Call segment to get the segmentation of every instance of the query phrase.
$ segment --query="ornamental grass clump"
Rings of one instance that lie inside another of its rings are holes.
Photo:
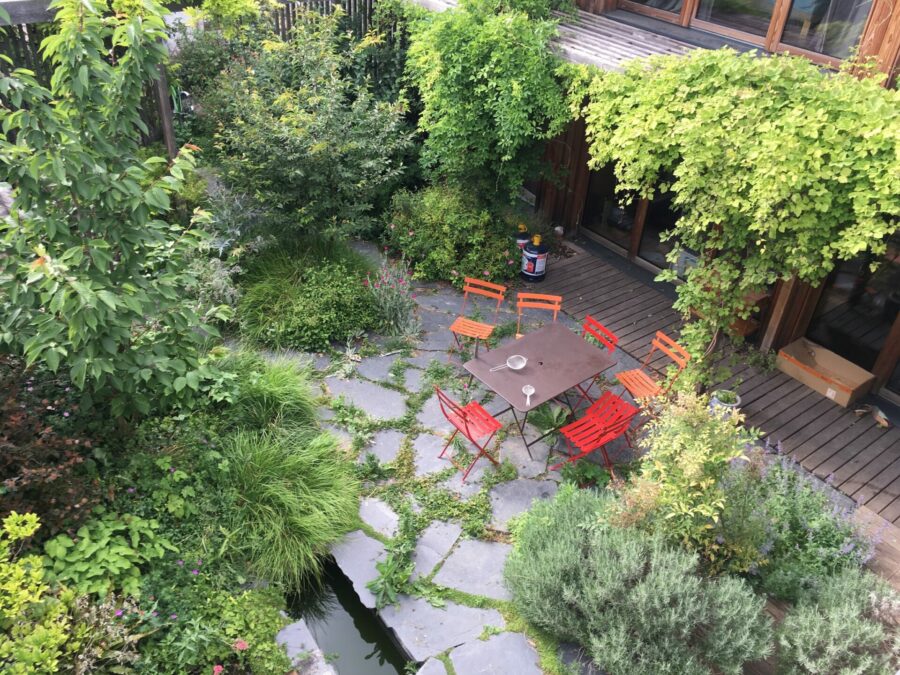
[[[226,480],[237,496],[231,515],[230,529],[235,535],[231,541],[233,555],[243,558],[257,577],[295,589],[315,579],[332,544],[353,527],[357,519],[359,487],[352,462],[342,454],[337,441],[331,434],[299,430],[281,430],[259,431],[241,430],[224,441],[223,453],[230,466]]]
[[[772,628],[763,610],[765,600],[755,595],[743,580],[726,576],[711,580],[700,575],[698,556],[668,543],[662,536],[634,528],[620,528],[607,523],[612,497],[564,485],[553,501],[537,503],[515,530],[515,547],[506,564],[505,577],[518,611],[531,623],[562,640],[576,641],[586,648],[597,665],[612,675],[631,675],[740,673],[745,662],[765,658],[772,650]]]
[[[241,355],[233,362],[238,375],[237,391],[230,417],[236,425],[260,429],[273,425],[297,425],[310,428],[316,424],[316,411],[315,398],[309,383],[311,372],[309,364],[285,357],[280,357],[268,362],[256,356]]]

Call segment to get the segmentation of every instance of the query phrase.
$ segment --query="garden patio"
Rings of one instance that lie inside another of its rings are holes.
[[[0,391],[0,670],[11,673],[436,675],[597,673],[647,675],[894,673],[900,666],[900,466],[898,432],[879,417],[842,409],[773,369],[764,350],[737,346],[739,321],[757,317],[756,297],[778,287],[813,288],[850,259],[888,260],[900,222],[900,98],[863,64],[828,73],[806,57],[767,56],[688,41],[551,0],[428,0],[433,12],[407,0],[267,4],[259,0],[201,0],[175,14],[153,0],[21,2],[0,3]],[[653,242],[656,279],[576,237],[585,204],[637,255],[648,215],[664,199],[679,212]],[[859,286],[885,322],[894,318],[889,273]],[[890,344],[877,346],[879,374],[897,359]]]

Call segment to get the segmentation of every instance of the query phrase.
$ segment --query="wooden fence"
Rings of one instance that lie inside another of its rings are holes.
[[[356,38],[361,39],[370,29],[375,5],[373,0],[346,0],[339,2],[332,0],[289,0],[281,3],[273,12],[273,19],[275,32],[284,39],[289,35],[290,31],[297,22],[302,20],[303,11],[311,11],[326,15],[334,12],[338,7],[344,12],[348,26],[352,31]]]

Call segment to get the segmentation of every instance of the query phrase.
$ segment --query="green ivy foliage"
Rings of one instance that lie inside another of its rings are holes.
[[[4,167],[10,204],[0,210],[0,239],[5,254],[0,255],[0,342],[25,355],[29,365],[41,362],[54,372],[64,363],[75,386],[112,397],[114,413],[150,412],[152,406],[191,402],[199,393],[219,392],[220,374],[200,353],[203,340],[216,332],[206,321],[222,315],[217,309],[199,313],[184,300],[182,291],[190,282],[185,263],[189,253],[205,244],[202,232],[175,224],[171,203],[195,165],[191,151],[185,148],[171,164],[158,157],[139,160],[140,136],[146,129],[139,113],[143,91],[166,58],[163,6],[146,0],[129,14],[103,15],[103,7],[71,0],[54,1],[59,31],[42,42],[43,55],[55,68],[49,89],[39,84],[29,71],[8,69],[9,59],[0,59],[0,120],[4,133],[0,140],[0,162]],[[110,44],[117,58],[110,62]]]
[[[562,81],[558,73],[558,60],[549,48],[550,41],[556,34],[555,22],[544,19],[533,19],[525,11],[514,11],[496,3],[470,3],[413,25],[412,42],[408,54],[408,74],[421,93],[423,110],[419,120],[419,129],[427,134],[422,155],[422,163],[434,173],[491,194],[512,195],[518,191],[526,177],[534,174],[542,149],[539,141],[558,135],[569,118]]]
[[[816,285],[834,268],[836,259],[847,259],[869,248],[877,255],[885,251],[885,239],[900,223],[900,92],[883,88],[877,77],[861,78],[850,72],[827,73],[806,59],[787,55],[764,57],[722,49],[633,61],[620,73],[583,71],[569,92],[573,110],[585,119],[592,167],[613,163],[624,199],[670,192],[681,215],[670,235],[677,246],[668,259],[674,263],[683,247],[698,251],[700,260],[679,288],[676,308],[687,314],[693,309],[703,316],[683,330],[683,340],[699,356],[717,330],[727,330],[735,318],[752,316],[748,295],[793,276]],[[668,269],[660,278],[671,281],[676,273]]]

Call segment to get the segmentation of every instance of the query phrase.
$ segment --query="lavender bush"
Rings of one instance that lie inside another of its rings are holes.
[[[788,456],[776,452],[768,456],[758,452],[751,461],[733,465],[724,481],[726,507],[717,528],[717,540],[728,552],[726,570],[747,573],[762,590],[782,599],[794,601],[804,592],[813,591],[826,579],[844,569],[861,567],[872,555],[873,543],[852,520],[855,505],[843,502],[840,495],[803,474]]]

